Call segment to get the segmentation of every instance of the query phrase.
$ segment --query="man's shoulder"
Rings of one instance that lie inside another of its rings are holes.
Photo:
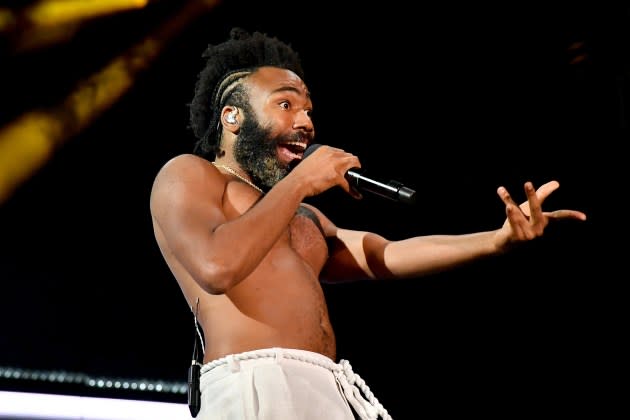
[[[225,187],[225,179],[212,163],[206,159],[193,154],[182,154],[173,157],[162,166],[155,177],[151,190],[151,200],[152,206],[160,206],[165,205],[171,208],[175,202],[185,202],[192,197],[209,197],[215,194],[221,195]]]
[[[186,153],[188,154],[181,154],[173,157],[166,161],[159,170],[155,179],[185,176],[189,176],[195,173],[202,173],[214,167],[210,162],[206,159],[196,155]]]
[[[212,164],[206,159],[193,154],[180,154],[169,159],[159,170],[154,180],[153,190],[164,188],[172,189],[175,184],[189,185],[193,185],[197,183],[203,183],[207,180],[216,178],[221,180],[220,174]]]
[[[191,153],[183,153],[175,156],[171,158],[163,165],[162,170],[167,169],[174,167],[187,166],[191,164],[198,164],[207,165],[211,163],[206,159]]]

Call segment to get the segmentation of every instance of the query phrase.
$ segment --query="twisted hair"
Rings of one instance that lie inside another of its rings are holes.
[[[236,27],[231,29],[229,39],[219,44],[209,45],[202,55],[206,60],[205,65],[198,76],[193,99],[189,106],[190,114],[190,126],[197,140],[192,152],[203,157],[208,157],[218,152],[220,140],[220,111],[228,103],[242,108],[246,110],[250,109],[248,94],[242,82],[243,78],[255,71],[259,67],[272,66],[291,70],[300,77],[304,76],[299,56],[290,46],[276,38],[260,32],[249,33],[241,28]]]

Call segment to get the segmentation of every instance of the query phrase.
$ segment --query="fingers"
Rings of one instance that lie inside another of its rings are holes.
[[[542,200],[558,187],[552,182],[545,184],[537,191],[534,187],[532,183],[528,181],[524,185],[524,189],[528,200],[518,205],[513,199],[505,187],[499,187],[497,191],[502,200],[506,206],[506,214],[510,225],[516,238],[522,239],[532,239],[542,234],[548,221],[542,209]]]
[[[503,185],[497,189],[497,193],[502,200],[507,205],[514,205],[520,208],[526,216],[534,217],[538,219],[542,216],[542,204],[549,195],[559,187],[559,183],[554,180],[544,184],[536,190],[531,182],[527,181],[524,185],[525,193],[527,197],[527,201],[522,203],[519,205],[514,201],[511,195]]]
[[[558,210],[550,212],[544,213],[548,218],[556,220],[565,219],[570,219],[579,220],[583,221],[587,219],[587,217],[585,213],[576,210],[562,209],[563,210]]]
[[[525,238],[530,236],[530,232],[529,221],[526,215],[521,208],[513,199],[505,187],[502,186],[497,189],[497,193],[506,206],[505,209],[507,218],[507,222],[511,227],[516,238]]]
[[[510,194],[505,187],[501,186],[497,189],[497,193],[506,206],[506,211],[509,211],[509,207],[512,206],[518,208],[518,207],[517,203],[513,200]]]
[[[528,222],[521,211],[516,205],[508,204],[506,207],[506,211],[507,221],[510,225],[514,233],[517,238],[522,238],[526,237],[527,233],[527,226]]]
[[[554,191],[559,188],[560,185],[558,181],[552,180],[540,186],[536,192],[539,198],[541,203]]]
[[[318,152],[327,160],[335,162],[335,166],[340,174],[345,174],[350,168],[361,168],[361,164],[357,156],[342,149],[330,146],[324,145],[315,152]]]
[[[542,235],[546,227],[550,220],[567,219],[582,220],[586,220],[586,214],[576,210],[564,209],[548,212],[543,211],[542,204],[547,197],[554,191],[559,188],[559,183],[556,181],[547,182],[537,189],[535,189],[532,183],[528,181],[524,184],[524,188],[527,200],[518,206],[505,187],[502,186],[497,189],[497,193],[506,206],[507,223],[511,226],[514,238],[518,240],[531,239]]]
[[[336,185],[340,187],[356,199],[362,199],[361,193],[352,187],[346,177],[346,173],[353,168],[361,168],[361,164],[357,156],[347,152],[342,149],[326,145],[323,145],[315,150],[303,163],[309,163],[308,170],[310,176],[312,176],[313,184],[315,190],[313,194],[318,194]]]
[[[524,188],[527,198],[527,202],[529,210],[530,222],[531,227],[537,235],[540,235],[546,224],[546,220],[542,210],[542,202],[544,198],[539,196],[532,183],[528,181],[524,184]],[[547,195],[551,193],[553,185],[548,185],[551,183],[546,183],[542,188],[544,187],[542,194],[546,193]]]

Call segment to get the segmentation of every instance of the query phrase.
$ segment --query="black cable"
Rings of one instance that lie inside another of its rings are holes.
[[[203,355],[204,351],[202,337],[197,318],[199,303],[199,299],[197,299],[196,308],[194,315],[194,341],[191,365],[188,371],[188,407],[193,418],[195,418],[199,412],[201,407],[200,376],[200,370],[203,363]]]

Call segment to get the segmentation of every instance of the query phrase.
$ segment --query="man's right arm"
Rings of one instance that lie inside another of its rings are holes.
[[[208,161],[192,155],[182,155],[168,162],[157,175],[151,194],[151,215],[160,230],[168,248],[177,260],[204,290],[213,294],[222,294],[252,273],[285,229],[303,198],[297,183],[286,183],[275,188],[260,201],[258,193],[245,184],[232,183],[233,190],[230,195],[226,195],[228,183],[225,177]],[[230,209],[231,214],[226,214],[224,207]],[[233,201],[224,203],[225,199]]]
[[[255,190],[243,183],[229,183],[216,167],[205,160],[193,155],[183,155],[173,159],[165,165],[157,176],[151,193],[151,212],[155,223],[159,226],[168,247],[178,261],[204,290],[214,294],[224,293],[252,273],[283,233],[305,197],[318,194],[338,185],[349,193],[350,187],[344,176],[348,169],[361,166],[357,157],[340,149],[323,146],[302,162],[261,198]],[[232,191],[226,195],[228,188],[242,188],[240,192]]]

